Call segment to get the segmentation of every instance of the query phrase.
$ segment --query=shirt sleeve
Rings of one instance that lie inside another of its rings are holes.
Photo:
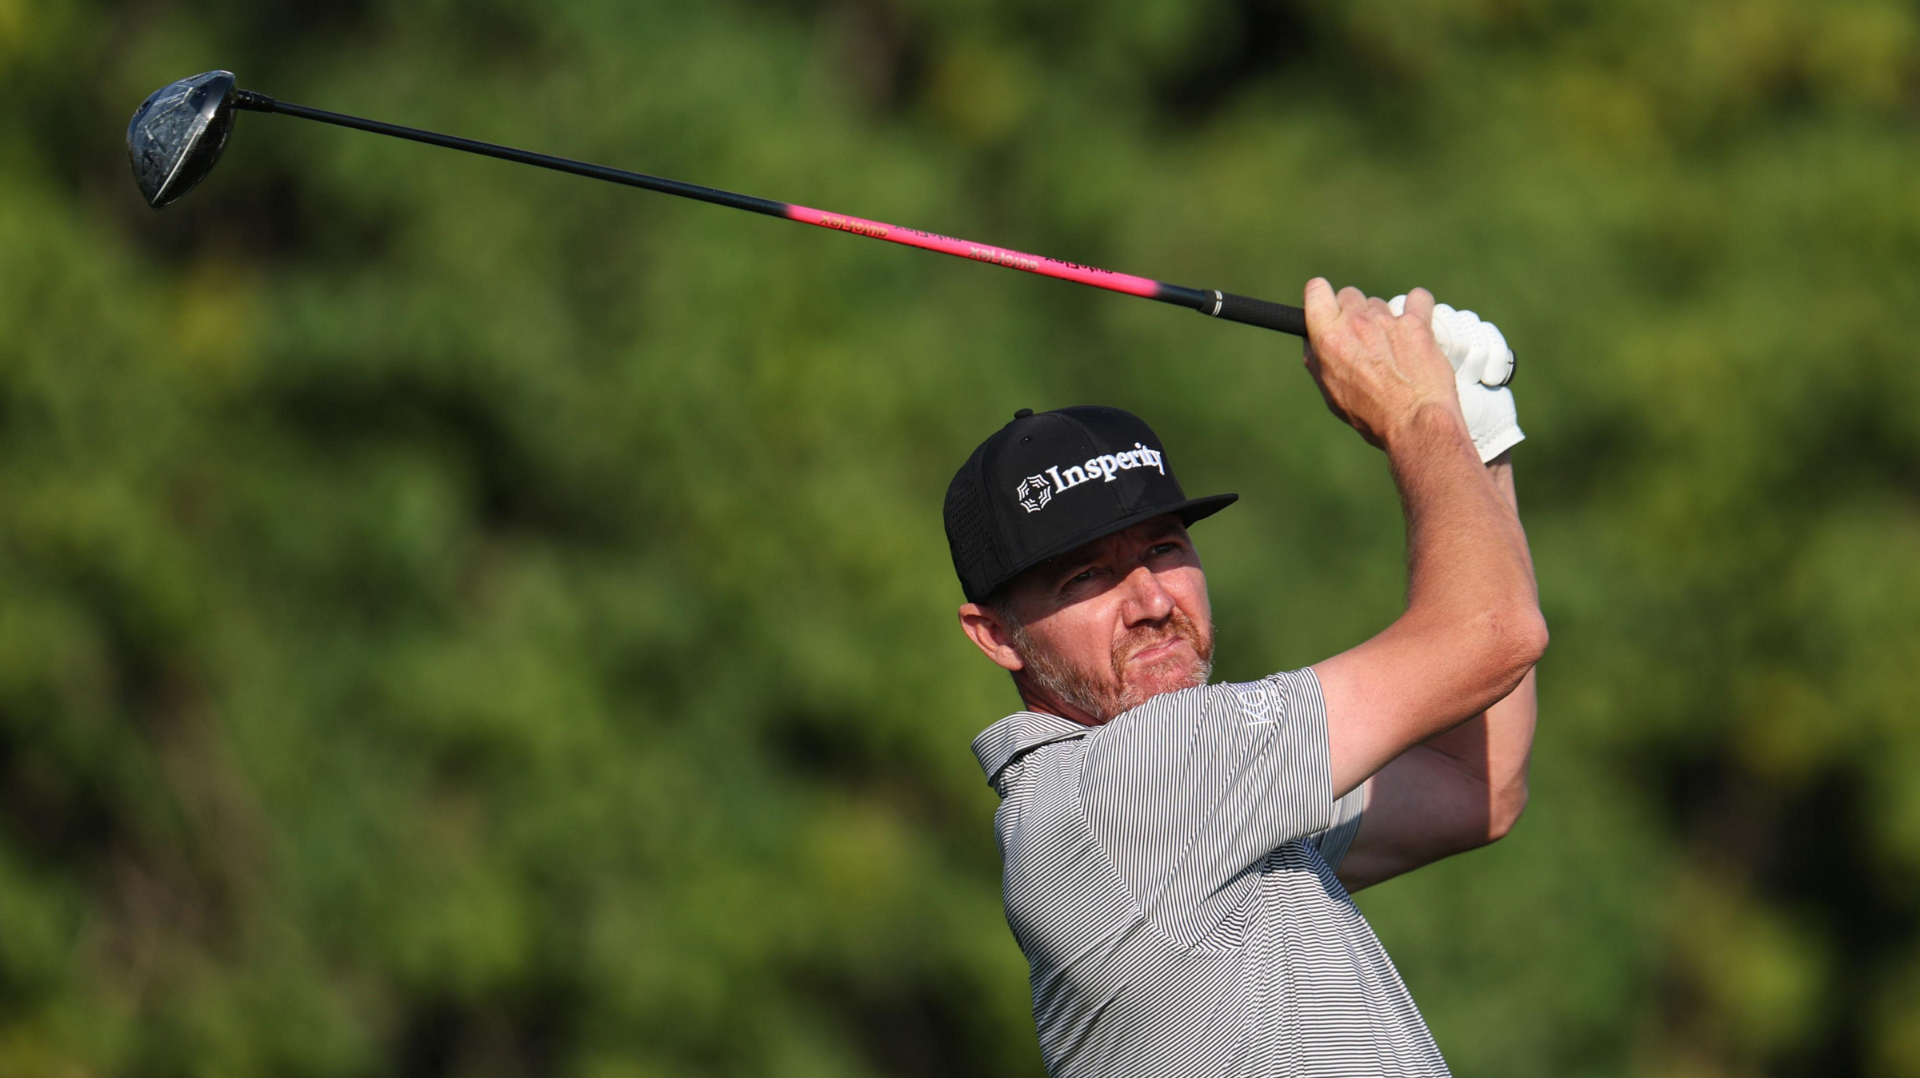
[[[1266,855],[1284,843],[1326,832],[1334,822],[1325,706],[1313,671],[1301,669],[1249,683],[1211,686],[1163,695],[1116,718],[1087,739],[1082,798],[1093,833],[1131,888],[1144,911],[1191,942],[1221,920]]]
[[[1371,781],[1360,784],[1333,804],[1333,819],[1328,828],[1314,837],[1323,859],[1336,871],[1350,849],[1359,829],[1368,798]]]

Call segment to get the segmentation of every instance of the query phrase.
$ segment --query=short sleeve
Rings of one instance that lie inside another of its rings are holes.
[[[1198,931],[1222,918],[1232,882],[1247,876],[1272,851],[1286,842],[1318,835],[1335,822],[1328,751],[1326,712],[1318,683],[1311,670],[1299,670],[1248,683],[1210,686],[1166,694],[1122,715],[1088,737],[1083,775],[1083,800],[1091,828],[1148,915]]]
[[[1360,827],[1371,785],[1370,781],[1359,785],[1334,803],[1332,820],[1326,830],[1314,837],[1323,859],[1336,871],[1351,847]]]

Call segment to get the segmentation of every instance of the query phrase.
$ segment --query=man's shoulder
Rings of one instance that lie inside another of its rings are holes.
[[[1016,758],[1044,744],[1087,736],[1099,728],[1086,726],[1064,717],[1030,711],[1020,711],[1005,717],[990,726],[973,740],[972,748],[989,784],[993,784],[1000,773]]]

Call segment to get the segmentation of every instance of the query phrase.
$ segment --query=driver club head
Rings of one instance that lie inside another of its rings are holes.
[[[137,185],[151,207],[158,209],[182,197],[208,174],[218,161],[233,126],[235,77],[230,71],[216,70],[179,80],[154,92],[134,113],[127,131],[128,150]]]

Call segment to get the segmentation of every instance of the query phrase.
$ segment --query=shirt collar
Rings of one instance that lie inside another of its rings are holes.
[[[1003,718],[982,732],[972,743],[972,747],[990,785],[996,780],[1000,772],[1018,755],[1045,743],[1083,736],[1093,732],[1093,728],[1063,717],[1022,710]]]

